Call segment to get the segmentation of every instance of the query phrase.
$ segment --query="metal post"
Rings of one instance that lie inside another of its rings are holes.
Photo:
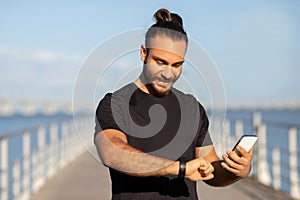
[[[226,119],[224,122],[223,131],[221,143],[221,148],[219,154],[220,152],[220,158],[221,156],[221,155],[225,153],[228,148],[230,148],[229,145],[230,145],[228,140],[230,139],[228,139],[230,136],[230,121]]]
[[[33,167],[32,165],[33,175],[32,192],[34,193],[38,191],[45,182],[46,178],[45,170],[47,166],[46,165],[45,159],[47,159],[45,155],[46,132],[46,130],[44,126],[40,126],[38,129],[37,135],[38,151],[32,155],[32,159]]]
[[[235,133],[236,139],[240,138],[242,136],[243,132],[243,122],[241,120],[237,120],[235,124]]]
[[[24,132],[23,137],[23,186],[22,199],[28,199],[30,195],[30,136],[29,132]]]
[[[38,156],[39,164],[38,169],[39,167],[38,173],[39,171],[39,176],[37,177],[37,181],[35,191],[37,191],[45,182],[46,178],[47,178],[45,173],[46,165],[46,159],[49,159],[45,156],[46,154],[45,150],[46,138],[46,130],[44,126],[40,126],[38,130]]]
[[[253,121],[254,135],[255,133],[258,137],[257,154],[257,177],[260,182],[266,185],[270,185],[271,181],[270,173],[268,168],[267,157],[267,152],[266,125],[261,123],[261,117],[260,113],[254,113],[253,117]]]
[[[295,127],[291,127],[289,130],[289,153],[290,175],[290,183],[291,181],[290,189],[290,193],[292,197],[296,199],[300,199],[299,182],[298,172],[297,167],[297,130]]]
[[[68,127],[67,122],[63,122],[62,125],[62,132],[61,147],[61,167],[64,167],[66,163],[66,141],[68,137]]]
[[[69,135],[70,139],[70,145],[71,143],[69,150],[68,148],[70,159],[70,161],[73,161],[77,155],[77,149],[76,138],[74,134],[73,134],[75,131],[75,127],[73,127],[73,123],[69,122],[69,125],[71,129],[71,133],[73,133]]]
[[[223,147],[223,151],[222,153],[226,152],[227,149],[231,147],[230,138],[229,140],[230,136],[230,121],[228,120],[227,119],[224,123],[224,130],[225,132],[224,137],[225,143],[224,141],[225,146]]]
[[[1,141],[1,200],[8,200],[8,142],[7,138],[2,138]]]
[[[38,161],[39,157],[38,152],[32,152],[31,157],[31,161],[32,163],[31,168],[32,174],[31,172],[32,176],[31,187],[32,194],[33,194],[38,191],[38,185],[40,177],[39,173],[41,168],[39,165],[41,164]]]
[[[219,152],[221,148],[222,140],[222,134],[219,134],[219,135],[215,133],[221,133],[221,131],[218,132],[217,129],[218,124],[217,126],[217,124],[219,120],[217,119],[219,118],[215,118],[211,121],[210,128],[211,135],[217,136],[219,137],[213,138],[212,139],[215,143],[216,152]]]
[[[274,148],[272,152],[272,156],[273,168],[273,186],[276,190],[280,190],[281,188],[281,172],[280,149],[278,148]]]
[[[20,193],[20,181],[21,183],[20,176],[20,163],[21,162],[17,161],[13,164],[13,199],[19,199]]]
[[[58,128],[57,124],[53,123],[50,128],[50,153],[49,158],[50,160],[49,167],[48,171],[49,177],[52,177],[54,174],[56,170],[56,154],[57,138]]]
[[[69,122],[67,123],[66,124],[67,129],[66,127],[67,132],[66,130],[65,135],[65,157],[66,165],[70,160],[70,153],[71,143],[70,132],[71,132],[70,128],[70,124]]]

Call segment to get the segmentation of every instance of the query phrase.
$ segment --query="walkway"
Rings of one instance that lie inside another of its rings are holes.
[[[33,196],[31,200],[105,200],[110,199],[110,180],[107,168],[103,166],[91,156],[87,153],[85,153],[60,171],[50,180],[46,184],[37,194]],[[281,200],[286,200],[291,199],[282,194],[258,183],[250,179],[244,179],[230,186],[222,188],[215,188],[208,186],[201,182],[200,181],[198,189],[200,197],[200,200],[205,200],[218,199],[221,197],[222,200],[268,200],[272,199]]]

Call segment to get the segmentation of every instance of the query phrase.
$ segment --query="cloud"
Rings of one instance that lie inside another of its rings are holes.
[[[62,62],[68,64],[72,64],[77,63],[82,61],[83,57],[82,55],[78,55],[62,53],[59,53],[52,50],[46,49],[42,49],[30,51],[23,49],[11,47],[0,47],[0,58],[5,59],[33,62],[47,63]]]
[[[0,83],[0,96],[19,96],[17,97],[25,96],[48,97],[71,97],[72,94],[73,84],[80,66],[84,57],[80,55],[62,53],[46,49],[43,49],[30,51],[22,49],[10,47],[0,47],[0,72],[1,76]]]
[[[53,62],[57,61],[58,57],[59,58],[57,54],[55,52],[48,50],[39,50],[35,52],[33,52],[32,57],[34,59],[41,62]]]

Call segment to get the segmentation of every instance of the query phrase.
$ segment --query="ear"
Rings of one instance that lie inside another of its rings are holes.
[[[144,62],[147,56],[147,51],[145,45],[143,45],[145,44],[141,45],[140,54],[141,60]]]

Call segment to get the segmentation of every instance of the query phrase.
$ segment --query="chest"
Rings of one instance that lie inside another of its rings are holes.
[[[126,134],[128,142],[130,145],[146,153],[150,153],[154,155],[171,159],[176,159],[189,149],[195,144],[194,140],[196,136],[198,124],[194,122],[197,117],[197,109],[193,108],[188,108],[193,105],[182,105],[177,98],[172,97],[156,100],[158,99],[147,99],[136,96],[131,98],[129,104],[129,110],[127,113],[125,127],[126,125]]]

